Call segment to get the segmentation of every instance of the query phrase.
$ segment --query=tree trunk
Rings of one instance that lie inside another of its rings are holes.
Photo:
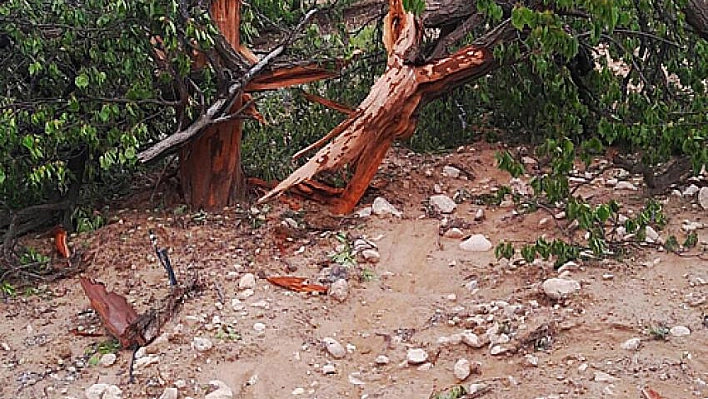
[[[180,150],[180,173],[182,189],[187,203],[194,209],[218,209],[228,205],[243,197],[245,190],[245,180],[241,165],[241,143],[243,123],[239,118],[206,128],[203,133]],[[211,7],[212,17],[229,44],[237,51],[240,47],[240,0],[215,0]],[[230,111],[235,112],[244,104],[240,94]]]

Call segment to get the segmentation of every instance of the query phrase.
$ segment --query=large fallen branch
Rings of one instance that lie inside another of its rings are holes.
[[[369,94],[353,114],[330,132],[325,138],[332,140],[321,149],[304,165],[259,200],[263,202],[294,186],[313,178],[318,173],[348,166],[355,171],[342,195],[331,201],[335,213],[349,213],[364,193],[393,140],[410,137],[414,132],[420,108],[431,100],[461,84],[485,75],[499,66],[492,56],[492,46],[503,40],[513,40],[514,30],[509,21],[505,21],[473,44],[463,48],[449,56],[418,65],[413,62],[418,59],[423,28],[413,15],[405,12],[401,0],[390,0],[389,11],[384,23],[384,44],[388,53],[387,70],[373,85]]]

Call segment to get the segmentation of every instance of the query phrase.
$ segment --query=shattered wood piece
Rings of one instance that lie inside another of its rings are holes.
[[[336,65],[334,70],[322,67],[315,63],[309,65],[289,67],[282,67],[271,71],[267,71],[262,73],[256,77],[245,87],[245,91],[250,92],[257,91],[274,90],[296,85],[299,85],[321,80],[333,78],[339,76],[340,65]]]
[[[112,335],[120,341],[122,347],[126,348],[133,346],[135,342],[125,337],[125,333],[129,326],[138,318],[138,314],[128,303],[126,299],[122,296],[112,292],[107,292],[104,284],[100,282],[96,282],[90,279],[82,277],[80,283],[91,303],[91,307],[98,313],[104,325]]]
[[[303,91],[303,96],[309,101],[318,103],[328,108],[336,110],[350,116],[352,115],[357,111],[347,106],[317,95]]]
[[[663,397],[657,392],[650,388],[645,388],[641,391],[645,399],[663,399]]]
[[[327,287],[317,284],[310,284],[304,283],[308,280],[306,278],[289,276],[269,276],[271,277],[266,277],[267,281],[275,285],[279,286],[298,292],[303,292],[310,293],[312,292],[323,293],[323,294],[327,292]]]
[[[68,246],[67,239],[67,233],[63,226],[57,226],[54,230],[55,246],[60,255],[65,259],[71,258],[71,251]]]

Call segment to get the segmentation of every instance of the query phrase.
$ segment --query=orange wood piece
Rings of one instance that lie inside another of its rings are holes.
[[[69,259],[71,256],[71,252],[67,242],[67,233],[63,226],[57,226],[54,230],[55,246],[60,255],[65,259]]]
[[[133,321],[138,318],[138,314],[128,303],[126,299],[122,296],[112,292],[107,292],[104,284],[87,278],[81,277],[80,283],[86,295],[89,299],[91,303],[91,307],[98,313],[104,325],[112,335],[118,339],[124,348],[130,347],[137,343],[126,338],[124,334]]]
[[[279,286],[298,292],[304,292],[311,293],[309,292],[325,293],[328,291],[327,287],[317,284],[310,284],[304,283],[308,280],[302,277],[286,276],[269,276],[271,277],[266,277],[267,281],[275,285]]]

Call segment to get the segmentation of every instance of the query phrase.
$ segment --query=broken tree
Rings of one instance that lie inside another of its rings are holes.
[[[321,140],[297,154],[301,156],[304,152],[325,145],[310,160],[259,200],[264,201],[298,184],[305,183],[319,173],[347,166],[353,171],[352,178],[340,195],[331,199],[333,212],[341,214],[350,212],[364,193],[393,141],[410,137],[415,132],[417,115],[422,106],[439,96],[466,82],[485,75],[499,66],[492,55],[492,46],[505,39],[511,39],[515,30],[507,20],[471,45],[465,47],[448,56],[438,57],[446,48],[457,40],[442,41],[429,60],[421,62],[423,26],[418,18],[404,9],[402,0],[390,0],[388,13],[385,18],[383,40],[388,56],[386,69],[383,75],[375,82],[366,98],[353,113]],[[474,15],[447,36],[462,38],[470,29],[476,19]],[[448,9],[449,13],[441,12],[449,17],[459,11]],[[468,6],[461,14],[470,11]]]

